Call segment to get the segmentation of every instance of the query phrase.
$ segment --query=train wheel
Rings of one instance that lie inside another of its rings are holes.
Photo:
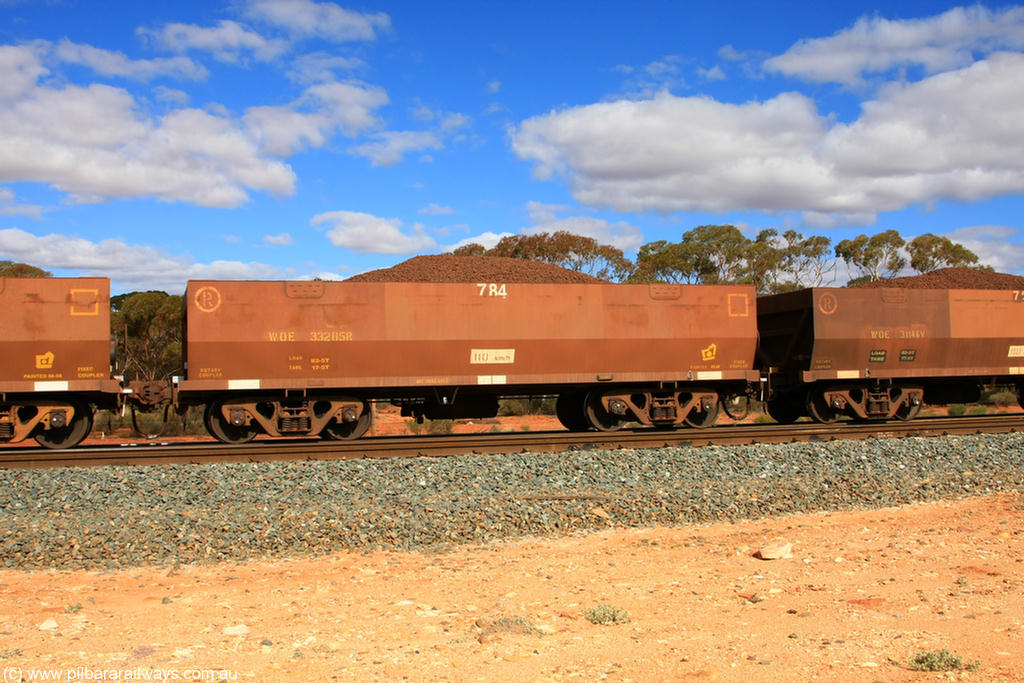
[[[717,401],[712,408],[698,412],[698,407],[694,407],[684,418],[684,423],[691,427],[700,429],[710,427],[716,422],[719,412],[719,404]]]
[[[560,394],[556,400],[555,410],[557,419],[567,430],[575,432],[589,430],[590,426],[584,407],[584,395],[577,393],[570,394]]]
[[[807,402],[807,410],[809,415],[817,422],[827,424],[837,422],[841,415],[828,404],[822,392],[812,390],[808,393]]]
[[[83,441],[91,431],[93,424],[93,416],[91,408],[87,404],[73,403],[74,416],[66,426],[59,428],[53,428],[38,431],[34,437],[38,444],[51,449],[62,449],[74,447]]]
[[[766,402],[766,410],[769,416],[773,418],[778,424],[793,424],[806,413],[797,402],[787,399],[775,399]]]
[[[919,401],[916,405],[906,402],[900,405],[900,406],[895,413],[896,418],[903,421],[908,421],[917,417],[921,411],[922,407],[922,403]]]
[[[619,430],[623,424],[623,420],[618,416],[608,413],[603,406],[600,393],[592,393],[586,396],[584,403],[584,414],[587,420],[588,426],[600,431],[610,432]]]
[[[741,420],[745,418],[749,415],[751,408],[751,401],[749,396],[745,394],[737,394],[724,397],[720,404],[727,415],[734,420]]]
[[[371,423],[372,417],[370,406],[364,402],[362,411],[359,417],[354,421],[348,422],[342,421],[340,422],[336,419],[330,421],[324,428],[321,433],[322,437],[333,440],[352,440],[357,439],[364,435],[368,429]]]
[[[258,431],[254,425],[233,425],[224,418],[222,412],[223,400],[215,400],[207,405],[204,417],[204,421],[209,433],[221,442],[233,444],[241,444],[249,442],[257,435]]]

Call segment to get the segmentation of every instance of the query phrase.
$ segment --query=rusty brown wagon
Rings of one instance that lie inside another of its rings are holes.
[[[860,419],[911,419],[919,413],[923,403],[938,404],[978,401],[981,385],[1002,384],[1020,387],[1024,379],[1024,292],[1008,290],[972,290],[881,288],[871,289],[813,288],[758,298],[759,361],[770,387],[768,410],[779,422],[791,422],[805,414],[821,422],[832,422],[844,416]]]
[[[649,425],[706,427],[715,421],[721,398],[745,392],[759,380],[753,364],[757,336],[754,288],[747,286],[474,283],[272,282],[192,281],[186,289],[186,375],[173,390],[178,405],[206,405],[206,426],[222,442],[244,442],[258,435],[318,435],[339,439],[356,438],[368,429],[370,400],[390,400],[412,417],[433,419],[494,416],[501,396],[558,395],[557,415],[569,429],[614,430],[631,421]]]
[[[111,377],[111,356],[109,280],[102,278],[0,278],[0,437],[0,442],[18,442],[31,437],[48,448],[67,448],[78,444],[90,433],[93,420],[92,405],[116,408],[121,391],[120,383]]]

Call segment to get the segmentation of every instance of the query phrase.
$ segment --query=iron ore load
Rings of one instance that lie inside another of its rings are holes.
[[[126,382],[112,375],[108,279],[0,279],[0,442],[14,443],[30,438],[51,449],[75,446],[90,433],[93,408],[203,406],[207,430],[220,441],[239,444],[260,435],[355,439],[367,432],[374,400],[397,404],[404,415],[420,419],[479,418],[495,415],[502,397],[556,396],[556,415],[567,429],[611,431],[635,423],[662,428],[705,428],[746,398],[760,398],[778,422],[791,422],[805,415],[817,421],[913,419],[924,405],[976,401],[981,385],[1002,384],[1021,392],[1024,381],[1024,279],[964,269],[893,282],[898,288],[816,288],[758,298],[748,285],[614,285],[549,265],[517,260],[445,256],[416,257],[392,269],[365,274],[346,282],[192,281],[185,292],[184,375],[169,382]]]
[[[702,427],[713,423],[724,394],[742,394],[759,379],[753,363],[757,335],[754,288],[747,286],[707,286],[591,284],[356,282],[254,282],[190,281],[186,294],[187,377],[175,387],[178,404],[205,404],[208,430],[223,442],[243,442],[260,435],[318,435],[341,440],[364,434],[370,419],[369,400],[388,400],[402,407],[403,415],[432,419],[494,417],[501,396],[558,395],[557,415],[569,429],[613,430],[630,421],[648,425]]]

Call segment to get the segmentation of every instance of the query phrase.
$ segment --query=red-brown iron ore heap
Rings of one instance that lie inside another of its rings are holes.
[[[878,280],[857,285],[861,287],[874,288],[941,289],[984,289],[988,290],[1001,289],[1024,290],[1024,276],[1007,274],[973,268],[958,267],[941,269],[914,276]]]
[[[495,282],[518,283],[571,283],[586,284],[606,282],[592,276],[546,263],[510,257],[460,256],[444,254],[417,256],[391,267],[367,272],[349,278],[347,282]]]

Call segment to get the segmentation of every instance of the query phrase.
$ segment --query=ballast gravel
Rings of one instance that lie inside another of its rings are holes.
[[[284,557],[357,549],[441,550],[453,544],[476,544],[528,535],[560,535],[615,526],[680,525],[783,515],[797,512],[873,508],[1018,490],[1024,485],[1024,434],[1009,434],[717,447],[577,451],[557,454],[532,453],[384,460],[9,470],[0,473],[0,562],[7,568],[91,569]]]

